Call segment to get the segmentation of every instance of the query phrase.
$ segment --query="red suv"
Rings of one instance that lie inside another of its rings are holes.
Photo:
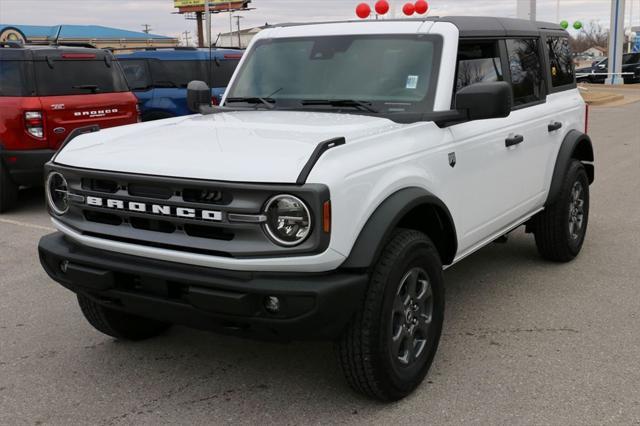
[[[73,130],[92,125],[104,128],[134,123],[138,122],[138,109],[136,97],[131,93],[119,65],[110,52],[104,50],[84,47],[22,45],[10,42],[0,42],[0,212],[8,210],[15,204],[19,186],[34,186],[43,184],[43,166]]]

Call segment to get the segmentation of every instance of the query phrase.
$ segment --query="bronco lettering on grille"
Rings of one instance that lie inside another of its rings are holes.
[[[222,221],[222,212],[218,211],[197,209],[193,208],[179,207],[121,200],[115,199],[109,199],[92,196],[85,197],[85,203],[90,206],[96,207],[141,213],[146,213],[161,216],[168,216],[191,219],[197,219],[209,221]]]

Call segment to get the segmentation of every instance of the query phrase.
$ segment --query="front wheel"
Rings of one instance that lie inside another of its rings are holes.
[[[405,397],[420,385],[429,370],[438,346],[444,317],[444,291],[441,261],[437,250],[429,238],[421,232],[410,230],[399,230],[387,245],[373,271],[363,305],[356,314],[336,346],[340,365],[350,386],[360,393],[384,401],[393,401]]]
[[[585,239],[589,215],[589,180],[584,166],[579,160],[574,160],[570,165],[567,171],[557,200],[536,216],[534,223],[534,233],[536,245],[540,254],[546,259],[559,262],[567,262],[575,258],[580,252]]]

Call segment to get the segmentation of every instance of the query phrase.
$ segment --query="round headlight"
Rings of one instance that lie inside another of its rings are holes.
[[[66,180],[63,175],[57,172],[52,172],[47,176],[46,189],[46,194],[48,203],[51,209],[58,215],[63,215],[69,210],[68,197],[68,185]]]
[[[278,195],[273,197],[266,203],[264,211],[267,218],[264,228],[269,236],[277,243],[284,246],[294,246],[300,244],[307,238],[311,231],[312,223],[311,215],[308,208],[303,201],[296,197],[291,195]]]

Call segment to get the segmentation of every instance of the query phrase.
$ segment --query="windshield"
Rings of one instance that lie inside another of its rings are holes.
[[[358,109],[373,113],[422,112],[432,111],[433,96],[440,45],[440,37],[425,35],[355,35],[273,39],[260,40],[250,52],[227,96],[227,106],[234,106],[243,102],[251,103],[258,107],[297,109],[302,108],[320,108],[345,110]],[[260,103],[254,101],[261,98]]]
[[[125,92],[129,90],[120,68],[115,61],[109,65],[103,60],[57,60],[53,62],[53,67],[45,61],[35,61],[36,81],[39,96],[81,95],[83,94],[102,93]]]

